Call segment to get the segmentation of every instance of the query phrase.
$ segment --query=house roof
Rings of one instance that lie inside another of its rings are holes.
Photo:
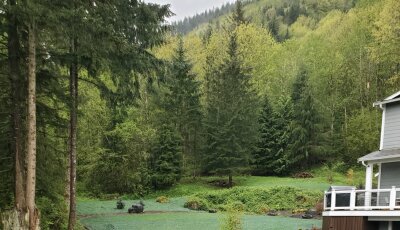
[[[400,91],[398,92],[397,92],[394,94],[390,96],[383,100],[390,100],[400,97]]]
[[[359,162],[373,162],[392,161],[400,161],[400,149],[384,149],[382,150],[373,152],[369,154],[358,159]]]
[[[400,91],[399,91],[394,94],[386,98],[382,101],[375,102],[373,105],[374,106],[380,106],[382,105],[391,103],[396,102],[400,102]]]

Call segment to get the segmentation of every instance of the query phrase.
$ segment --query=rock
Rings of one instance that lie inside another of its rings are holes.
[[[318,215],[318,213],[316,209],[311,209],[307,210],[305,214],[311,215],[314,216]]]
[[[125,205],[125,204],[122,200],[118,200],[120,201],[117,201],[116,208],[119,209],[124,209]]]
[[[278,213],[274,210],[272,210],[268,212],[267,215],[270,216],[278,216]]]
[[[143,213],[144,211],[144,206],[145,206],[143,202],[141,201],[140,200],[139,204],[133,204],[131,208],[128,209],[128,213]]]
[[[315,216],[308,214],[304,214],[303,216],[302,214],[302,219],[311,219]]]

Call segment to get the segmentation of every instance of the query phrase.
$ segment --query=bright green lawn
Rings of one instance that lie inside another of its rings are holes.
[[[218,230],[223,220],[223,214],[211,214],[203,212],[188,212],[186,213],[175,213],[153,214],[149,214],[114,216],[106,216],[99,218],[90,218],[82,219],[81,222],[90,229],[101,230],[117,229],[120,230],[178,230]],[[317,220],[306,220],[284,217],[271,217],[267,216],[245,215],[243,218],[243,225],[245,230],[257,230],[261,229],[266,230],[287,230],[310,229],[314,226],[321,227],[321,221]]]

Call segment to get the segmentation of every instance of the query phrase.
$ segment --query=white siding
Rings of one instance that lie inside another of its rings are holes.
[[[400,103],[394,103],[390,104],[387,104],[386,107],[384,116],[385,116],[383,135],[383,149],[398,148],[400,148]]]

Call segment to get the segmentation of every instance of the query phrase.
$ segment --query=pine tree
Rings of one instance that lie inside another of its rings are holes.
[[[290,123],[292,120],[292,103],[288,98],[280,97],[277,102],[276,110],[273,110],[267,98],[265,99],[263,108],[259,120],[259,138],[256,151],[253,154],[252,170],[254,175],[283,175],[287,173],[289,163],[286,155],[290,149],[288,147],[290,135]]]
[[[253,144],[255,140],[256,134],[254,127],[257,121],[255,107],[255,97],[251,89],[249,81],[250,77],[245,72],[237,50],[237,36],[235,32],[231,32],[228,50],[228,56],[223,64],[216,70],[209,70],[206,79],[208,79],[206,93],[207,91],[206,114],[206,132],[205,165],[206,172],[221,175],[225,175],[229,177],[229,186],[232,186],[232,176],[239,173],[248,167],[248,158]]]
[[[253,154],[252,169],[253,175],[264,175],[273,174],[273,168],[270,167],[272,162],[275,160],[274,157],[278,151],[277,145],[278,140],[276,139],[278,130],[276,130],[277,126],[274,112],[267,97],[264,100],[263,110],[262,111],[258,122],[259,130],[259,138],[255,152]]]
[[[157,140],[154,146],[155,146],[151,154],[152,183],[155,189],[166,188],[171,186],[180,180],[182,173],[182,156],[180,144],[181,141],[179,137],[174,128],[167,125],[162,125],[158,133]]]
[[[237,0],[235,5],[235,9],[233,15],[232,14],[232,19],[235,24],[235,26],[238,26],[242,24],[246,24],[247,22],[244,15],[243,4],[241,0]]]
[[[291,125],[292,130],[290,140],[290,155],[289,160],[291,163],[304,169],[308,167],[314,152],[316,145],[318,115],[315,107],[313,98],[308,83],[308,76],[306,71],[302,70],[297,77],[293,86],[292,101],[294,106],[293,113],[293,121]]]
[[[279,21],[276,16],[272,17],[268,23],[268,27],[270,32],[274,38],[278,41],[280,41],[279,28],[280,30],[279,26],[280,27]]]
[[[186,58],[182,38],[180,38],[167,78],[167,85],[168,91],[165,97],[165,107],[167,119],[166,119],[165,123],[172,122],[178,132],[182,138],[182,152],[185,160],[189,160],[194,170],[192,175],[196,175],[198,167],[198,163],[200,159],[199,154],[199,150],[200,132],[202,115],[200,103],[199,82],[196,81],[196,76],[192,72],[192,66]]]

